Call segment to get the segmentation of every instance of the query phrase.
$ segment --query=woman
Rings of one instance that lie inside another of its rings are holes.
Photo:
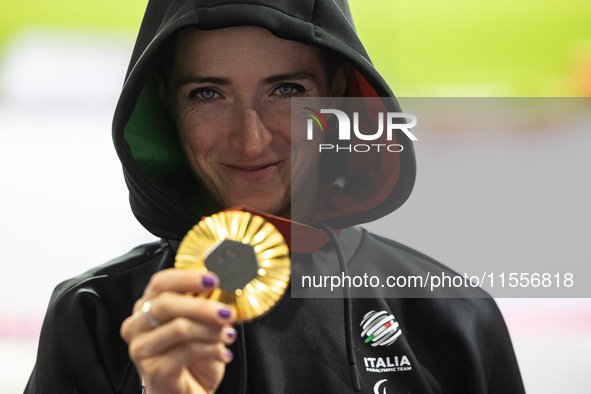
[[[393,97],[391,90],[373,67],[355,32],[347,3],[328,1],[265,1],[232,3],[227,1],[160,1],[149,2],[113,123],[113,139],[125,172],[132,208],[139,221],[162,241],[136,248],[127,255],[61,284],[55,291],[44,324],[37,363],[25,392],[139,392],[140,386],[149,393],[178,393],[379,392],[524,392],[507,331],[495,303],[479,290],[454,293],[459,299],[388,299],[378,297],[367,299],[294,298],[289,292],[269,314],[248,324],[235,324],[235,310],[213,301],[184,296],[188,292],[198,294],[219,286],[215,274],[171,269],[179,240],[203,216],[238,205],[267,217],[291,243],[293,270],[340,265],[353,274],[371,270],[380,274],[394,271],[420,274],[437,269],[454,274],[427,257],[394,242],[378,238],[353,226],[391,213],[406,200],[414,184],[415,164],[411,141],[398,129],[393,139],[405,149],[362,156],[349,154],[337,169],[325,170],[337,157],[319,153],[290,133],[290,101],[295,98],[312,99],[323,97]],[[388,339],[376,341],[378,331]],[[331,227],[342,230],[336,238]]]

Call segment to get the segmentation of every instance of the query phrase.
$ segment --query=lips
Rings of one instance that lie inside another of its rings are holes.
[[[224,164],[228,171],[233,174],[237,176],[245,178],[254,180],[263,178],[277,171],[279,166],[284,162],[282,161],[278,161],[274,162],[267,162],[259,164]]]
[[[239,164],[226,164],[226,166],[231,168],[248,171],[256,171],[267,168],[267,167],[279,165],[280,161],[276,161],[278,162],[271,162],[263,164],[247,165],[246,163],[245,165]]]

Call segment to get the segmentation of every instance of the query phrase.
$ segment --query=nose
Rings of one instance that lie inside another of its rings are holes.
[[[258,157],[267,147],[271,143],[272,135],[266,128],[262,122],[256,109],[250,108],[243,110],[239,117],[240,118],[234,130],[232,137],[232,145],[244,153],[247,157],[252,159]]]

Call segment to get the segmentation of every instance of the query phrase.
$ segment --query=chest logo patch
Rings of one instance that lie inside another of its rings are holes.
[[[361,336],[364,340],[365,343],[369,343],[372,347],[383,346],[388,346],[394,343],[402,333],[400,327],[393,314],[390,314],[386,311],[376,311],[374,310],[367,313],[362,320],[360,325],[362,329]]]

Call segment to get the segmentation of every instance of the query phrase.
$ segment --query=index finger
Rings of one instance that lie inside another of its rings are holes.
[[[214,273],[195,269],[179,269],[171,268],[160,271],[153,275],[144,292],[143,299],[148,301],[163,292],[191,293],[196,294],[208,292],[216,288],[219,284],[219,279]]]

